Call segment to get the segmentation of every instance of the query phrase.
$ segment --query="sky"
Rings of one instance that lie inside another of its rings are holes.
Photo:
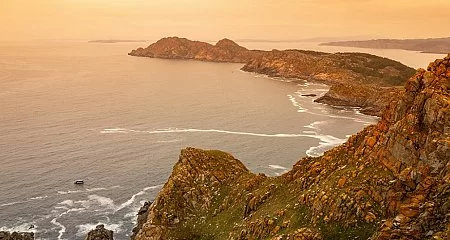
[[[298,40],[298,39],[328,37],[349,38],[413,38],[446,37],[450,36],[450,0],[0,0],[0,40],[73,39],[126,39],[153,40],[169,36],[177,36],[200,40],[215,40],[227,37],[233,39]]]

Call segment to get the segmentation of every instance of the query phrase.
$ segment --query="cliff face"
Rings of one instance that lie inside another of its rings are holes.
[[[244,66],[241,70],[264,74],[275,77],[279,77],[309,79],[333,84],[338,83],[375,84],[378,86],[389,86],[402,85],[410,76],[414,74],[414,70],[398,62],[389,59],[361,53],[337,53],[333,54],[327,53],[308,51],[295,50],[275,51],[268,52],[253,59]]]
[[[395,89],[383,89],[383,92],[393,92],[380,95],[381,90],[376,87],[382,87],[403,85],[406,80],[414,74],[415,70],[395,61],[368,54],[356,53],[338,53],[334,54],[310,51],[294,50],[277,51],[279,50],[264,51],[249,50],[228,39],[221,40],[215,45],[203,42],[193,41],[183,38],[172,37],[162,39],[145,48],[140,48],[129,53],[128,55],[144,57],[174,59],[191,59],[204,61],[223,62],[246,63],[242,68],[243,71],[259,73],[274,77],[304,79],[317,81],[331,85],[342,84],[327,95],[327,99],[320,99],[322,103],[330,104],[337,103],[341,105],[373,109],[364,112],[377,115],[387,106],[388,101],[384,98],[388,95],[397,95]],[[357,99],[362,95],[369,96],[371,101],[351,101]],[[365,87],[359,87],[355,85],[365,85]]]
[[[385,239],[449,239],[450,232],[450,55],[445,59],[436,61],[428,66],[428,71],[420,70],[407,82],[404,93],[395,101],[391,102],[376,125],[369,126],[349,139],[345,144],[328,151],[321,157],[300,159],[289,172],[279,177],[271,178],[250,173],[240,162],[228,154],[217,151],[207,151],[190,148],[183,150],[170,178],[150,208],[147,221],[139,230],[135,239],[288,239]]]

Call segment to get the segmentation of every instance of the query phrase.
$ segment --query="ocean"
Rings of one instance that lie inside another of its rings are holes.
[[[303,156],[318,156],[328,149],[342,143],[352,134],[377,121],[376,117],[361,115],[357,109],[336,108],[313,102],[314,98],[301,96],[305,94],[323,95],[329,88],[325,85],[300,80],[278,79],[240,71],[243,64],[213,63],[184,60],[168,60],[132,57],[127,55],[129,51],[148,43],[122,43],[112,44],[90,43],[83,41],[36,41],[18,43],[0,42],[0,231],[34,231],[37,239],[81,239],[99,223],[114,231],[116,239],[128,239],[136,219],[136,214],[143,202],[154,198],[170,174],[181,149],[189,146],[207,149],[219,149],[230,153],[243,162],[251,171],[273,176],[281,175]],[[396,59],[412,67],[426,67],[427,63],[442,55],[428,54],[399,50],[377,50],[319,46],[315,43],[242,43],[249,48],[297,48],[326,51],[354,51],[367,52]],[[84,185],[73,185],[78,178],[85,181]]]

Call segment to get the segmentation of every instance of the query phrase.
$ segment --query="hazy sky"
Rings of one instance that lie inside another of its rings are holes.
[[[450,0],[244,0],[0,0],[0,40],[49,39],[143,39],[151,40],[166,36],[179,36],[203,40],[214,40],[226,37],[234,39],[250,38],[255,39],[295,39],[319,37],[368,36],[400,38],[429,37],[439,37],[450,36]]]

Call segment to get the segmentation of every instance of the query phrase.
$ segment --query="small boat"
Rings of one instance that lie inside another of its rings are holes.
[[[84,181],[82,180],[77,180],[73,183],[79,185],[85,184],[84,183]]]

